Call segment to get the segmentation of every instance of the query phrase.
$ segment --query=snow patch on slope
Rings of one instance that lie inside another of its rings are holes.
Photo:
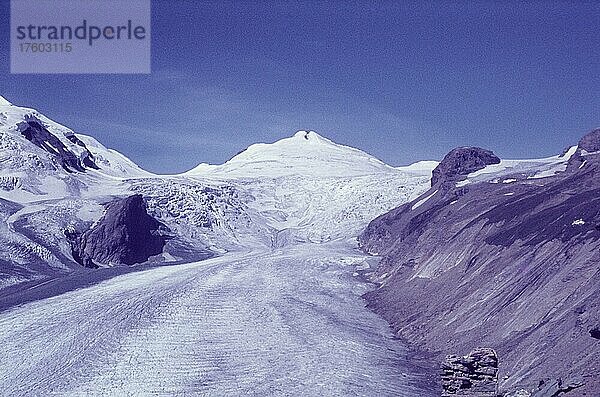
[[[419,161],[407,166],[396,167],[396,169],[406,172],[417,173],[431,176],[433,170],[439,165],[439,161],[432,161],[427,160],[423,161]]]
[[[416,202],[411,208],[411,210],[415,210],[416,209],[422,205],[435,195],[438,191],[437,188],[434,192],[422,199]]]
[[[501,160],[500,164],[489,165],[482,169],[468,175],[466,179],[457,183],[456,186],[461,187],[471,183],[484,182],[496,182],[501,181],[504,183],[509,183],[517,181],[519,179],[512,178],[502,179],[505,177],[519,175],[524,179],[536,179],[543,178],[555,175],[566,170],[569,159],[577,152],[578,146],[571,146],[565,154],[539,159]]]

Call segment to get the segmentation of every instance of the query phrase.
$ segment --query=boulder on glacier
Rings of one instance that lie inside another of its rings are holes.
[[[488,165],[499,164],[501,160],[491,151],[477,147],[459,147],[450,151],[433,171],[432,175],[431,184],[433,186],[440,182],[457,179],[468,174],[484,168]]]
[[[78,236],[73,233],[66,233],[72,243],[73,258],[84,267],[95,267],[99,265],[118,264],[131,265],[147,261],[150,257],[161,254],[168,238],[165,233],[167,230],[166,226],[148,214],[146,204],[142,196],[138,194],[124,198],[115,200],[108,205],[105,215],[91,228]]]

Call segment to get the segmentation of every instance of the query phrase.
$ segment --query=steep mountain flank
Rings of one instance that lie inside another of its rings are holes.
[[[475,347],[491,347],[498,353],[500,389],[505,392],[520,389],[541,393],[546,384],[579,384],[569,395],[592,395],[600,389],[600,344],[592,335],[600,316],[600,163],[600,155],[578,148],[578,167],[570,166],[566,172],[544,178],[503,175],[505,179],[469,184],[453,183],[432,189],[415,202],[405,204],[374,220],[358,239],[365,252],[380,254],[382,259],[372,279],[382,283],[380,288],[366,295],[370,307],[387,318],[400,335],[443,357],[447,354],[465,354]],[[593,141],[596,131],[581,142]]]

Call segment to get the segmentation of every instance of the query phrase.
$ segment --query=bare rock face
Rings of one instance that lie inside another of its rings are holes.
[[[576,151],[570,158],[568,164],[568,170],[572,172],[576,172],[588,165],[595,163],[600,163],[600,128],[588,132],[579,142]]]
[[[72,242],[73,256],[76,261],[86,267],[97,267],[98,265],[117,264],[131,265],[147,261],[150,257],[162,253],[167,238],[165,235],[166,227],[147,213],[146,205],[141,195],[133,195],[110,203],[104,216],[95,225],[80,236],[69,236]]]
[[[470,352],[469,355],[461,357],[453,355],[448,355],[442,365],[442,397],[468,396],[473,397],[492,397],[496,396],[497,385],[498,381],[498,360],[495,350],[488,348],[477,348]]]
[[[70,141],[83,149],[81,157],[77,156],[72,152],[54,135],[35,117],[30,117],[25,121],[18,125],[19,131],[26,139],[37,146],[53,155],[64,169],[69,172],[77,171],[84,172],[86,168],[99,169],[99,167],[95,164],[93,155],[89,151],[83,142],[74,135],[67,137]]]
[[[491,151],[476,147],[460,147],[454,149],[447,154],[437,167],[433,170],[431,183],[432,187],[441,182],[448,181],[454,181],[473,172],[482,169],[488,165],[496,164],[500,163],[500,159]]]
[[[593,130],[587,134],[580,140],[578,145],[579,149],[582,149],[588,152],[595,152],[600,151],[600,128],[596,128],[598,129]]]

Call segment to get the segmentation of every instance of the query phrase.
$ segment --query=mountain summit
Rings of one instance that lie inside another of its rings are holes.
[[[293,175],[320,176],[354,176],[385,172],[396,172],[395,168],[391,167],[374,157],[360,150],[335,143],[313,131],[298,131],[291,137],[282,139],[276,142],[268,144],[262,143],[252,145],[222,165],[216,165],[201,164],[186,174],[197,176],[214,176],[226,178],[237,177],[275,177]]]

